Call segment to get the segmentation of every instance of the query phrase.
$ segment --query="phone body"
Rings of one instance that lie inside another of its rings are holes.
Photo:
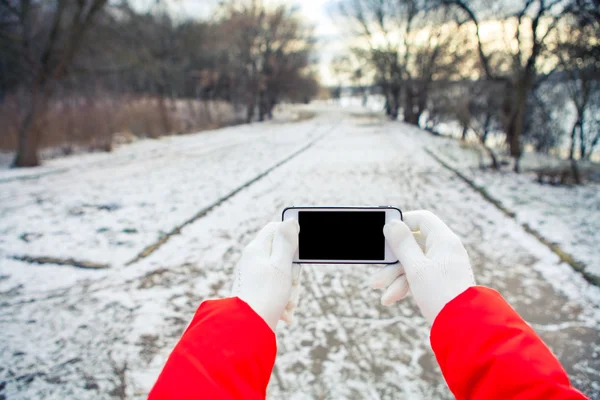
[[[385,239],[383,232],[384,225],[393,220],[402,220],[402,213],[400,209],[392,206],[377,206],[375,207],[289,207],[283,210],[282,220],[294,219],[298,221],[300,228],[298,249],[293,259],[293,263],[330,264],[394,264],[398,261]]]

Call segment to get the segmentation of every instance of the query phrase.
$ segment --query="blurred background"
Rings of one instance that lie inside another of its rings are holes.
[[[189,132],[270,118],[277,103],[357,97],[362,105],[430,131],[481,142],[495,167],[500,165],[496,151],[508,150],[516,171],[524,149],[572,160],[572,180],[580,182],[577,161],[597,160],[600,92],[598,88],[600,7],[596,0],[498,1],[311,0],[297,3],[270,1],[118,0],[71,1],[1,0],[0,5],[0,150],[13,153],[12,165],[18,167],[39,165],[39,152],[49,148],[62,155],[86,149],[110,151],[114,144],[140,137],[152,137]]]

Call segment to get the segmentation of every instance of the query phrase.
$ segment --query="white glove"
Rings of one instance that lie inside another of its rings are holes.
[[[288,323],[292,321],[293,312],[298,302],[299,292],[299,278],[301,270],[301,265],[291,263],[298,246],[299,224],[294,220],[288,220],[283,222],[274,222],[270,223],[260,231],[256,237],[245,249],[236,267],[232,292],[232,296],[236,296],[246,302],[274,331],[280,318]]]
[[[384,226],[384,235],[392,250],[400,262],[383,268],[372,277],[370,285],[374,288],[387,288],[381,298],[382,305],[389,305],[404,298],[411,291],[417,304],[425,318],[432,324],[436,317],[446,304],[470,287],[476,285],[468,255],[460,240],[439,218],[429,211],[416,211],[404,213],[404,221],[392,221]]]

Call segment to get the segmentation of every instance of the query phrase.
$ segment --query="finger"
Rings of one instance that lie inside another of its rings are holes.
[[[249,245],[267,254],[270,254],[275,233],[277,230],[280,222],[270,222],[264,227],[260,230],[256,236]]]
[[[386,290],[383,294],[381,298],[381,305],[388,306],[396,302],[401,300],[406,297],[409,291],[409,286],[408,281],[406,275],[402,275],[393,282]]]
[[[403,220],[413,232],[420,231],[427,240],[430,234],[435,233],[439,234],[452,233],[449,227],[438,217],[430,211],[422,210],[407,212],[403,215]]]
[[[374,289],[380,289],[385,288],[389,286],[401,275],[405,273],[403,265],[400,262],[395,264],[389,265],[382,268],[373,275],[369,280],[369,286]]]
[[[386,239],[395,255],[403,265],[406,272],[407,273],[414,270],[426,262],[426,258],[408,226],[403,221],[394,220],[384,226],[384,234]]]
[[[298,247],[298,242],[299,226],[297,220],[288,220],[279,223],[275,231],[272,244],[270,258],[271,256],[271,263],[279,267],[291,268],[294,255]]]

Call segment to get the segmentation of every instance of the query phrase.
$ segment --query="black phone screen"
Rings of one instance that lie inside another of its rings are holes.
[[[299,260],[354,260],[358,261],[379,260],[385,260],[385,240],[383,232],[386,216],[384,211],[298,211],[298,221],[300,226],[299,241]]]

